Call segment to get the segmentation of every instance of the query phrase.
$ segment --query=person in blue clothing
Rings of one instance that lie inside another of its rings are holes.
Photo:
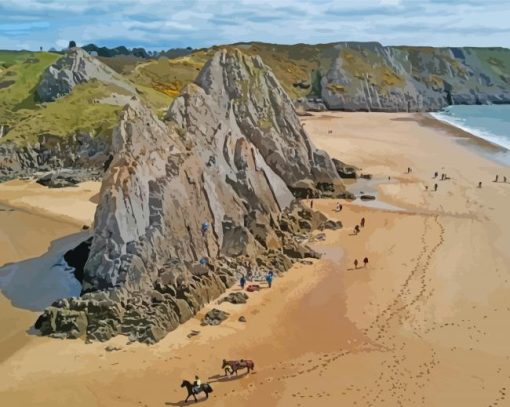
[[[270,288],[272,287],[273,273],[272,271],[269,271],[266,276],[266,281],[268,285],[269,289]]]
[[[209,225],[207,221],[206,221],[202,224],[201,229],[202,234],[204,237],[207,231],[208,231]]]
[[[243,274],[240,279],[240,285],[243,290],[244,290],[244,287],[246,283],[246,279],[244,275],[245,274]]]

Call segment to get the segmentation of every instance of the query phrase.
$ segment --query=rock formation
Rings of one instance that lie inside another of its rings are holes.
[[[110,68],[91,56],[85,51],[79,48],[71,48],[66,53],[53,64],[44,71],[40,82],[36,89],[36,93],[39,99],[44,102],[50,102],[70,93],[77,84],[88,82],[94,78],[100,82],[117,86],[133,94],[135,93],[135,89],[126,81]]]
[[[342,191],[334,165],[328,155],[315,149],[301,127],[290,100],[268,68],[258,58],[247,57],[238,52],[218,52],[204,68],[195,84],[190,84],[169,109],[166,122],[162,122],[135,98],[125,107],[112,141],[113,157],[103,180],[100,200],[95,217],[95,229],[89,255],[83,271],[83,295],[79,298],[59,300],[47,309],[35,325],[44,334],[74,338],[86,335],[91,340],[105,340],[119,333],[129,335],[131,339],[151,343],[161,339],[166,333],[191,317],[206,303],[216,298],[237,279],[236,272],[241,262],[251,258],[263,270],[286,271],[295,259],[318,255],[293,237],[298,233],[305,233],[314,228],[329,227],[324,217],[296,206],[290,187],[298,189],[303,182],[314,193]]]
[[[10,142],[0,144],[0,182],[12,178],[29,176],[38,171],[55,171],[64,168],[71,168],[83,174],[88,174],[87,178],[95,179],[102,176],[104,165],[110,154],[110,141],[85,132],[81,132],[64,139],[47,135],[41,136],[38,143],[32,145],[20,146]]]

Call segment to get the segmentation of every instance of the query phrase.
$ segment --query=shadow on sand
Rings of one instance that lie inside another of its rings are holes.
[[[16,307],[34,311],[41,311],[58,299],[73,296],[80,295],[81,286],[74,276],[74,269],[68,266],[63,257],[65,253],[90,237],[90,232],[80,232],[52,241],[46,253],[38,257],[4,265],[0,269],[0,290],[12,303]]]

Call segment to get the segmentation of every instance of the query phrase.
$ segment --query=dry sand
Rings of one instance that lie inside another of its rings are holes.
[[[219,327],[200,327],[199,319],[208,308],[151,348],[138,344],[127,345],[124,337],[115,338],[108,344],[121,347],[117,352],[105,352],[105,344],[35,338],[0,364],[0,404],[8,406],[181,406],[185,395],[179,384],[199,373],[203,381],[209,381],[215,390],[206,405],[219,406],[352,406],[453,406],[508,405],[507,394],[510,378],[510,332],[506,323],[510,315],[509,276],[510,184],[492,183],[495,174],[509,171],[458,142],[455,132],[433,125],[421,116],[405,114],[326,113],[302,119],[317,146],[383,180],[392,177],[391,182],[363,186],[374,189],[383,200],[406,211],[381,210],[344,202],[343,212],[334,213],[335,201],[318,200],[313,207],[344,223],[343,230],[326,232],[327,240],[315,245],[325,256],[311,265],[299,264],[283,276],[275,279],[273,287],[251,295],[247,305],[209,304],[231,312],[231,317]],[[255,374],[232,379],[224,378],[220,367],[222,358],[252,358],[256,364]],[[452,179],[438,182],[439,192],[426,191],[434,171],[446,172]],[[353,261],[368,256],[370,262],[367,268],[353,269]],[[357,237],[351,231],[363,216],[368,223]],[[201,333],[190,339],[185,336],[194,328]],[[236,321],[241,314],[247,318],[246,324]],[[485,184],[481,190],[474,187],[479,180]],[[414,168],[412,174],[404,174],[408,166]]]

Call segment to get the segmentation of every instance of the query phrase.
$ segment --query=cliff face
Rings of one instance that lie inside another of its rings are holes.
[[[469,104],[510,103],[510,49],[399,47],[385,47],[377,43],[342,43],[332,45],[337,53],[331,62],[321,66],[320,95],[327,108],[344,110],[389,111],[434,111],[452,104]]]
[[[321,80],[321,97],[328,108],[346,110],[389,111],[421,111],[438,110],[450,104],[467,104],[510,103],[510,57],[510,51],[502,49],[390,47],[384,47],[379,44],[347,44],[338,45],[338,54]]]
[[[204,304],[216,298],[236,280],[236,272],[242,260],[256,261],[262,270],[285,271],[292,263],[292,259],[315,255],[312,251],[296,242],[292,234],[320,226],[326,219],[293,205],[293,197],[287,185],[308,179],[314,192],[326,184],[339,186],[338,177],[328,155],[315,150],[301,128],[288,98],[270,72],[259,60],[245,57],[239,53],[221,52],[204,69],[197,84],[191,84],[169,109],[166,123],[157,119],[151,111],[136,100],[132,100],[124,110],[112,141],[113,159],[104,178],[95,220],[95,229],[89,256],[83,272],[83,294],[80,298],[62,300],[47,309],[35,325],[45,334],[103,340],[119,333],[128,334],[132,339],[152,343],[196,313]],[[274,90],[256,94],[248,84],[272,79]],[[258,145],[263,137],[271,137],[276,153],[259,150]],[[276,121],[263,129],[256,115],[262,112]],[[286,165],[303,156],[303,163]],[[206,221],[210,228],[202,228]]]

